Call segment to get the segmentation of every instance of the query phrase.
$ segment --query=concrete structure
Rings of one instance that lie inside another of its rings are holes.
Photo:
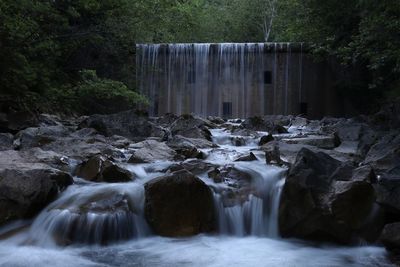
[[[273,114],[304,114],[312,118],[320,117],[326,115],[341,115],[337,107],[338,100],[333,89],[337,76],[335,64],[325,62],[314,62],[311,58],[302,44],[284,43],[225,43],[223,44],[145,44],[137,45],[137,75],[138,87],[150,100],[149,115],[162,115],[166,113],[184,114],[192,113],[204,116],[210,115],[231,118],[240,118]]]

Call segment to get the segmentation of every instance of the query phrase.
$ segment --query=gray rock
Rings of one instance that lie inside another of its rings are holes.
[[[378,182],[375,186],[377,197],[377,202],[391,210],[393,212],[400,214],[400,176],[394,175],[390,175],[386,174],[381,176],[378,180]]]
[[[90,181],[99,182],[107,182],[111,183],[126,182],[130,182],[135,178],[133,174],[101,156],[94,156],[85,162],[81,163],[77,168],[75,172],[75,175],[82,178]]]
[[[397,249],[395,250],[400,250],[400,222],[396,222],[398,223],[393,223],[385,225],[380,238],[381,241],[387,249],[392,250]]]
[[[208,128],[213,127],[209,122],[197,117],[194,117],[190,115],[182,115],[173,123],[170,128],[172,135],[179,135],[190,138],[201,138],[206,140],[211,141],[211,134]]]
[[[397,167],[400,166],[400,135],[397,133],[392,133],[385,136],[379,140],[376,144],[372,146],[365,158],[364,164],[369,164],[378,172],[385,172]]]
[[[118,135],[123,136],[134,141],[142,141],[149,137],[155,137],[160,140],[166,140],[168,136],[168,131],[161,127],[149,121],[148,117],[139,116],[133,111],[127,111],[109,115],[94,115],[89,117],[85,120],[78,126],[81,128],[93,128],[105,136],[109,136]]]
[[[145,213],[146,219],[154,231],[158,235],[175,237],[180,236],[189,236],[214,230],[216,224],[212,193],[209,187],[201,180],[185,170],[183,170],[164,176],[154,179],[145,184]]]
[[[55,126],[46,126],[35,128],[28,128],[21,131],[16,134],[15,139],[16,137],[15,143],[18,149],[28,149],[34,147],[41,147],[45,145],[53,142],[60,138],[68,136],[70,133],[69,129],[61,125]]]
[[[267,134],[269,135],[265,135],[261,137],[258,145],[261,146],[262,146],[272,141],[274,141],[274,136],[273,138],[272,134]]]
[[[55,169],[45,164],[31,164],[19,162],[14,162],[10,159],[6,159],[2,156],[0,159],[0,225],[8,222],[12,220],[32,218],[35,215],[55,198],[59,192],[63,190],[73,182],[72,177],[68,174]]]
[[[254,153],[250,152],[250,154],[241,156],[233,161],[236,161],[234,162],[243,161],[254,161],[258,160],[256,156],[255,157]]]
[[[352,179],[353,172],[351,167],[321,152],[315,153],[307,149],[303,149],[299,152],[294,164],[291,168],[282,192],[279,214],[279,223],[282,236],[287,237],[294,237],[317,240],[332,241],[343,243],[350,243],[355,237],[363,238],[360,233],[371,213],[375,199],[375,194],[372,185],[360,178],[359,169],[356,173],[356,177]]]
[[[313,146],[324,149],[332,149],[336,147],[337,145],[336,139],[334,135],[329,136],[317,135],[308,135],[304,137],[287,138],[281,139],[281,141],[289,144],[293,144],[306,145]]]
[[[165,144],[165,143],[154,140],[147,140],[142,142],[131,145],[131,148],[138,149],[134,153],[130,158],[128,162],[131,163],[149,163],[157,161],[173,161],[176,155],[176,152]]]

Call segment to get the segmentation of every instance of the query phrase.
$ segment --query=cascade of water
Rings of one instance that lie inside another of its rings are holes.
[[[239,236],[250,235],[259,236],[278,237],[278,210],[280,194],[284,179],[283,180],[284,171],[277,168],[267,168],[256,162],[254,163],[245,163],[234,165],[239,169],[247,173],[251,174],[257,192],[254,194],[250,194],[248,200],[243,203],[232,206],[224,207],[220,194],[215,194],[215,203],[217,212],[219,231],[223,234],[231,234]]]
[[[252,191],[248,196],[246,201],[237,201],[236,203],[225,206],[223,196],[224,189],[222,184],[222,188],[214,193],[214,201],[217,213],[219,232],[223,234],[229,234],[239,236],[249,235],[274,237],[275,238],[279,236],[278,221],[278,212],[280,195],[284,182],[285,169],[266,165],[264,161],[238,162],[232,163],[232,158],[228,156],[223,152],[221,154],[215,153],[209,157],[210,161],[220,163],[218,164],[228,163],[237,170],[248,175],[251,179],[251,185]],[[235,147],[231,140],[235,136],[228,132],[221,129],[212,129],[213,141],[222,147],[226,151],[231,151],[230,154],[241,153],[257,146],[259,138],[250,136],[245,138],[246,145],[241,147]],[[218,188],[218,184],[213,186]]]
[[[29,231],[28,235],[28,239],[33,242],[42,246],[53,246],[55,242],[57,244],[81,243],[88,244],[106,244],[110,242],[125,240],[132,238],[145,236],[151,234],[143,216],[144,194],[143,187],[135,183],[125,184],[102,184],[84,183],[69,187],[56,201],[51,204],[36,218]]]

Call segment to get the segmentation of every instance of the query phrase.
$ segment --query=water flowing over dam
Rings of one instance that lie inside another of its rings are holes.
[[[300,43],[222,43],[218,44],[137,44],[136,73],[138,89],[150,99],[149,115],[162,115],[166,113],[185,114],[193,113],[199,115],[206,116],[210,115],[231,118],[258,116],[270,114],[304,114],[314,118],[323,115],[335,115],[334,98],[331,88],[335,77],[328,63],[315,62],[308,56],[305,46]]]

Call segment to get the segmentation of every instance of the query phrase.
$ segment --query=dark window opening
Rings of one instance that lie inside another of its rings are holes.
[[[194,84],[196,81],[196,75],[195,71],[189,71],[188,74],[187,79],[189,84]]]
[[[300,105],[300,114],[307,115],[308,111],[308,104],[304,102],[301,102]]]
[[[270,71],[264,71],[264,84],[272,84],[272,72]]]
[[[223,102],[223,117],[231,117],[232,115],[232,102]]]
[[[158,116],[159,110],[159,102],[157,100],[154,102],[153,113],[154,111],[154,116]]]

